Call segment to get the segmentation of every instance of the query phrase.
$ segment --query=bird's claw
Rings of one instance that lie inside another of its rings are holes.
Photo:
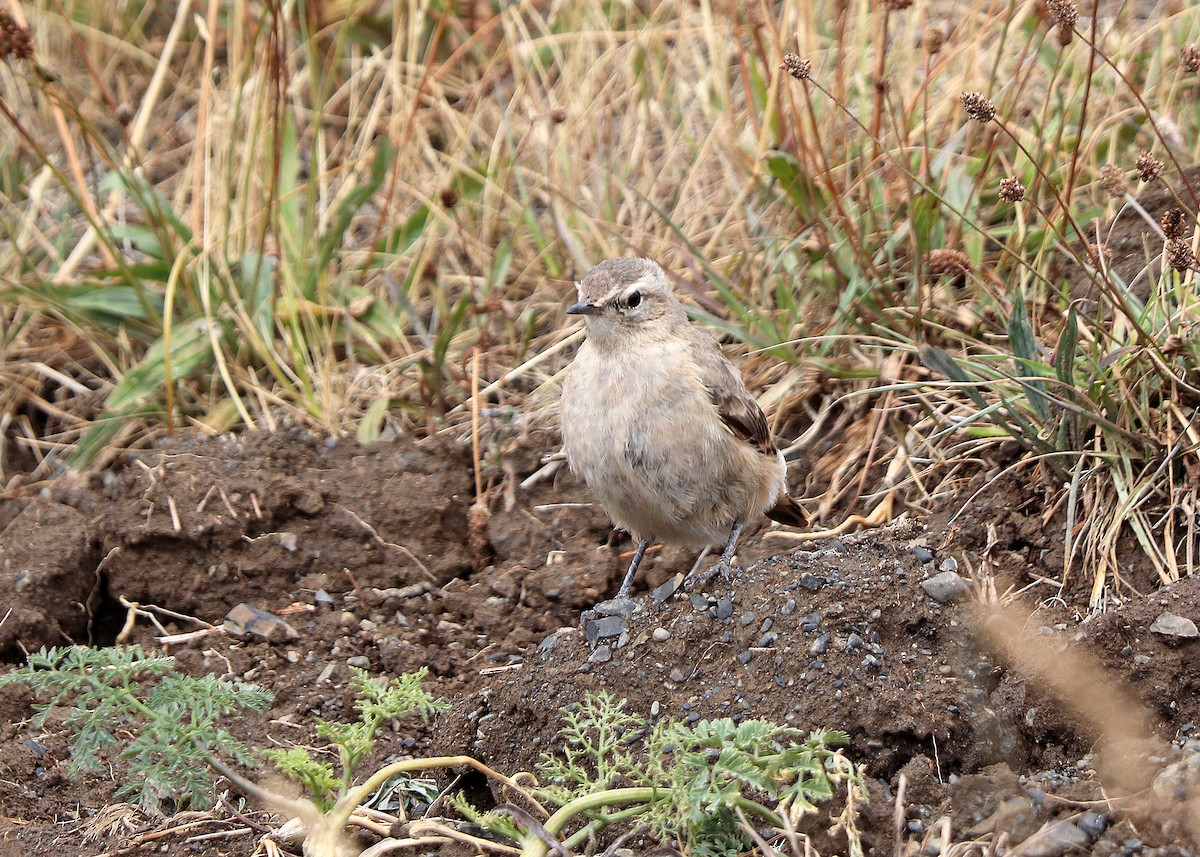
[[[741,569],[726,560],[722,559],[706,570],[690,573],[685,579],[682,586],[686,590],[691,591],[706,584],[715,576],[719,574],[726,583],[730,582]]]

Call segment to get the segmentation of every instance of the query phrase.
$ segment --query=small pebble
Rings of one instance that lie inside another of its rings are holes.
[[[718,620],[726,620],[732,616],[734,608],[733,602],[729,599],[722,599],[717,600],[715,615]]]
[[[589,660],[595,663],[605,663],[611,660],[612,654],[610,647],[606,645],[601,645],[596,647],[589,657]]]
[[[1194,621],[1188,618],[1167,612],[1164,612],[1156,618],[1149,628],[1150,632],[1164,636],[1182,639],[1192,639],[1200,637],[1200,631]]]
[[[806,616],[801,625],[802,632],[811,632],[817,629],[820,625],[822,618],[820,614],[813,613]]]
[[[653,590],[650,594],[651,599],[656,607],[662,607],[667,601],[671,599],[682,585],[684,578],[683,573],[678,573]]]
[[[686,678],[686,675],[682,669],[676,667],[670,671],[669,676],[670,681],[678,684],[684,682]]]
[[[1093,811],[1086,811],[1076,821],[1076,825],[1093,840],[1097,839],[1106,831],[1108,824],[1108,818],[1105,814]]]
[[[780,609],[781,616],[790,616],[794,611],[796,607],[796,600],[789,598]]]
[[[826,585],[828,581],[821,577],[805,572],[800,576],[799,581],[801,587],[811,591],[817,591]]]
[[[831,638],[828,633],[823,633],[814,640],[810,646],[810,652],[817,655],[824,654],[828,649]]]
[[[912,553],[917,560],[922,563],[927,563],[933,561],[934,557],[934,553],[926,547],[919,546],[912,548]]]
[[[586,635],[589,647],[595,648],[599,640],[612,637],[619,637],[627,632],[629,623],[621,616],[607,616],[602,618],[586,621]]]
[[[664,642],[670,638],[670,631],[662,627],[658,627],[652,633],[652,638],[658,642]]]
[[[969,586],[965,580],[952,570],[946,570],[920,583],[921,587],[931,599],[939,603],[947,603],[963,601],[970,597],[971,591]]]
[[[752,611],[747,611],[739,617],[739,624],[743,627],[748,626],[754,622],[756,617]]]
[[[1074,852],[1089,845],[1091,841],[1090,837],[1076,825],[1064,820],[1060,820],[1045,827],[1021,846],[1021,852],[1024,857],[1059,857],[1069,852]]]
[[[752,660],[753,654],[749,651],[744,651],[737,656],[737,660],[744,665],[748,664]]]
[[[369,668],[370,663],[368,658],[362,655],[358,655],[347,658],[347,665],[349,666],[364,669]]]

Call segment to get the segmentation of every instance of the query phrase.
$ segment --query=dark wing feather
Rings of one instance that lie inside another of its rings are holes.
[[[757,401],[748,391],[738,371],[720,352],[714,341],[712,347],[699,349],[704,355],[700,361],[701,380],[707,390],[724,424],[734,435],[747,442],[764,455],[775,455],[778,451],[773,439],[765,416]]]

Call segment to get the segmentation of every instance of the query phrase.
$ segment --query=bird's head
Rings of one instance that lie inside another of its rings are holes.
[[[606,260],[598,264],[577,284],[578,301],[567,309],[568,314],[583,315],[590,336],[596,339],[613,340],[649,334],[671,325],[686,321],[686,317],[662,268],[652,260],[626,257]]]

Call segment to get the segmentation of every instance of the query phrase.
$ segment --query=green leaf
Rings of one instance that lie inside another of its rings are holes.
[[[823,189],[807,172],[803,171],[798,162],[790,153],[777,151],[767,156],[766,162],[767,172],[779,182],[781,187],[794,206],[799,216],[805,220],[815,220],[828,206],[829,201]]]
[[[1020,299],[1014,301],[1013,310],[1008,323],[1009,340],[1014,356],[1015,370],[1018,376],[1026,376],[1032,373],[1041,374],[1044,365],[1039,356],[1035,337],[1024,300]],[[1023,380],[1019,378],[1018,382],[1025,392],[1026,396],[1037,415],[1044,420],[1050,419],[1051,415],[1050,403],[1045,393],[1046,388],[1044,382],[1037,380]]]
[[[364,445],[376,442],[380,437],[385,417],[391,405],[391,398],[384,396],[374,400],[360,420],[356,433],[356,442]]]
[[[167,339],[161,336],[115,387],[109,397],[103,413],[86,431],[67,461],[71,467],[83,467],[90,463],[119,431],[124,420],[157,403],[164,389],[169,368],[173,382],[189,376],[212,358],[209,321],[199,319],[171,330],[169,357],[167,351]]]
[[[345,195],[337,207],[333,221],[319,243],[315,261],[320,266],[325,266],[333,260],[336,251],[342,244],[354,218],[363,206],[374,194],[382,184],[387,175],[395,154],[394,146],[388,138],[382,137],[376,151],[368,177],[364,181],[357,184]]]
[[[1075,384],[1074,372],[1079,334],[1078,320],[1075,308],[1071,307],[1068,312],[1066,323],[1055,352],[1055,371],[1058,378],[1063,384],[1073,388]]]

